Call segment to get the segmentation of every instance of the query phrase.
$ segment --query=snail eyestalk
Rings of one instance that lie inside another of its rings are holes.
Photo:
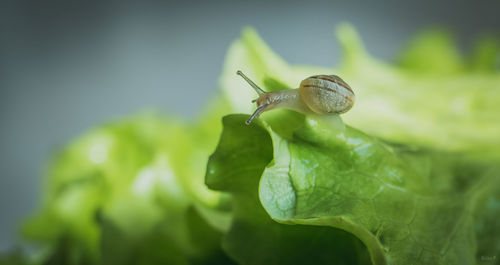
[[[253,120],[259,117],[261,113],[265,110],[268,105],[269,104],[261,104],[257,101],[259,101],[261,95],[265,94],[266,92],[257,85],[255,83],[239,70],[238,70],[236,75],[240,75],[251,87],[253,87],[259,96],[259,99],[252,100],[252,103],[257,102],[258,102],[258,107],[255,111],[249,118],[246,122],[248,126],[252,121]]]
[[[258,86],[251,80],[245,75],[241,72],[243,71],[238,70],[237,73],[237,75],[240,75],[248,84],[254,88],[256,92],[260,95],[265,93],[265,91]]]
[[[268,105],[266,104],[259,106],[256,110],[249,118],[245,123],[248,125],[252,122],[252,120],[259,117],[260,115],[265,109]]]

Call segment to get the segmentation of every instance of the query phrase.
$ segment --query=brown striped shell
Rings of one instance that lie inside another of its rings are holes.
[[[338,114],[347,112],[354,105],[355,96],[351,88],[339,77],[335,75],[316,75],[303,80],[300,85],[299,90],[299,94],[304,103],[314,112],[318,114]]]

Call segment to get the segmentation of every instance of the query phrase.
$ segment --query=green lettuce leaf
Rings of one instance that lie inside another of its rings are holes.
[[[500,185],[497,185],[494,189],[492,196],[484,198],[484,207],[481,211],[477,211],[475,217],[476,237],[478,242],[477,259],[479,264],[491,264],[500,258],[500,222],[498,222],[500,215]]]
[[[221,88],[234,113],[251,113],[255,107],[249,102],[256,97],[254,91],[234,73],[239,69],[268,91],[298,87],[300,81],[309,76],[320,74],[335,74],[341,76],[353,89],[356,95],[356,101],[352,110],[343,115],[343,119],[350,125],[370,134],[392,142],[443,150],[474,153],[478,155],[499,158],[500,136],[500,73],[494,64],[498,57],[497,43],[491,38],[479,43],[476,55],[471,60],[467,60],[462,57],[453,42],[450,34],[442,31],[428,31],[416,36],[414,40],[399,57],[400,65],[386,63],[376,59],[368,53],[354,28],[347,24],[342,24],[337,27],[336,33],[343,50],[343,60],[334,68],[289,65],[268,47],[255,31],[248,29],[244,30],[241,38],[233,43],[229,49],[221,80]],[[270,112],[260,116],[274,128],[274,124],[267,119],[277,115]],[[465,65],[467,61],[478,61],[475,69]],[[289,137],[289,130],[282,131],[277,130],[283,136]]]
[[[463,73],[465,69],[465,60],[455,43],[456,43],[451,33],[443,29],[430,29],[421,33],[413,38],[409,43],[404,52],[400,56],[399,60],[399,65],[404,69],[418,72],[422,74],[443,75]]]
[[[471,158],[386,144],[351,127],[345,126],[337,116],[306,118],[304,125],[295,131],[293,139],[285,139],[274,132],[270,126],[259,122],[248,127],[243,124],[247,116],[233,115],[224,118],[224,131],[217,149],[210,159],[207,170],[206,182],[212,188],[232,193],[234,200],[234,219],[230,230],[225,237],[225,250],[236,260],[243,264],[286,264],[293,260],[305,262],[303,253],[311,251],[307,235],[317,235],[311,229],[303,238],[289,231],[307,226],[330,228],[320,233],[334,239],[319,237],[318,253],[307,255],[313,264],[330,264],[320,262],[326,260],[339,263],[349,260],[348,265],[358,261],[355,257],[364,257],[355,251],[362,250],[351,237],[340,232],[345,230],[363,242],[374,264],[473,264],[476,260],[476,242],[474,224],[474,212],[482,208],[481,201],[491,194],[493,186],[500,184],[495,165],[484,165]],[[351,260],[336,254],[338,246],[349,246],[345,252]],[[271,222],[268,217],[282,224],[293,224],[288,229]],[[328,259],[322,260],[322,252],[331,255]],[[249,252],[248,247],[258,243],[253,252]],[[468,174],[460,174],[464,168]],[[263,207],[268,216],[262,212]]]
[[[205,123],[193,125],[147,113],[101,126],[88,132],[68,145],[55,156],[48,170],[43,205],[39,212],[27,221],[23,228],[24,237],[40,245],[35,258],[40,264],[54,260],[64,264],[155,264],[167,262],[171,264],[194,264],[215,262],[222,264],[231,264],[220,248],[220,239],[223,230],[227,229],[230,216],[227,196],[208,189],[203,182],[203,174],[206,164],[206,158],[216,142],[217,128],[208,129]],[[213,112],[209,112],[204,119],[211,121]],[[205,241],[199,241],[197,237],[203,237]],[[221,111],[213,107],[214,112]]]
[[[272,158],[272,146],[271,139],[268,133],[262,126],[255,124],[248,126],[241,122],[247,116],[237,115],[231,115],[224,118],[224,129],[217,150],[210,158],[207,170],[206,183],[213,189],[230,192],[233,198],[233,220],[230,230],[224,235],[223,247],[230,256],[240,264],[365,264],[369,260],[366,250],[358,239],[343,231],[323,227],[301,226],[290,226],[277,223],[269,217],[259,202],[258,194],[259,176]]]
[[[17,249],[14,249],[7,253],[4,253],[0,254],[0,265],[23,265],[30,264],[23,252]]]

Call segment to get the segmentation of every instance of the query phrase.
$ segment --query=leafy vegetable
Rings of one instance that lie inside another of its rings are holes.
[[[431,30],[416,36],[393,64],[378,61],[367,52],[355,30],[346,23],[338,27],[336,33],[344,51],[344,58],[337,68],[289,65],[269,48],[253,29],[245,29],[240,39],[231,44],[220,80],[221,93],[196,122],[187,122],[152,114],[143,114],[100,126],[79,137],[56,153],[48,169],[42,208],[22,226],[25,238],[40,245],[28,260],[16,253],[1,258],[0,263],[33,264],[366,264],[485,264],[500,256],[500,176],[500,115],[500,75],[497,64],[500,53],[498,40],[487,36],[478,43],[471,58],[462,55],[447,31]],[[357,100],[353,109],[343,116],[309,117],[289,110],[274,110],[266,113],[249,127],[244,124],[247,115],[228,115],[223,120],[224,128],[217,148],[205,166],[221,131],[220,117],[232,113],[252,113],[254,92],[234,73],[240,69],[269,91],[294,88],[307,76],[319,74],[338,74],[355,90]]]
[[[252,113],[248,103],[253,97],[251,89],[233,73],[240,67],[269,91],[296,87],[306,76],[323,73],[334,73],[343,77],[355,90],[358,99],[353,110],[344,115],[346,122],[370,134],[363,133],[338,121],[324,121],[287,111],[266,112],[261,119],[265,121],[258,133],[254,126],[245,130],[238,129],[245,117],[228,116],[224,121],[225,129],[218,148],[210,160],[206,181],[213,188],[230,192],[235,196],[235,210],[243,204],[245,209],[263,207],[272,220],[286,224],[332,227],[350,232],[366,245],[374,264],[471,264],[481,260],[479,252],[494,257],[500,245],[497,225],[490,221],[499,216],[496,194],[491,188],[498,184],[500,125],[498,113],[500,84],[499,73],[469,71],[449,36],[435,31],[421,34],[400,58],[403,67],[392,66],[376,60],[367,53],[354,30],[349,25],[343,25],[336,30],[345,52],[345,59],[338,70],[288,65],[268,48],[253,30],[247,29],[242,38],[231,46],[222,80],[223,91],[236,112]],[[250,230],[237,221],[251,219],[245,211],[235,211],[233,225],[224,242],[228,253],[242,264],[257,264],[253,257],[240,252],[243,247],[233,234],[244,234],[247,241],[274,242],[273,233],[253,234],[242,233],[249,230],[272,231],[265,224]],[[300,259],[300,251],[292,251],[296,256],[273,250],[274,257]],[[269,150],[267,137],[271,138],[274,156],[267,164],[261,160]],[[251,194],[259,190],[259,199],[241,198],[242,189]],[[259,184],[233,183],[237,176]],[[288,238],[279,248],[300,242]],[[497,51],[490,48],[483,53],[498,56]],[[485,67],[491,72],[491,61],[483,59]],[[265,217],[254,214],[254,222]],[[260,263],[272,263],[277,261],[264,259]],[[256,137],[262,140],[251,142],[246,140]],[[264,129],[268,136],[261,136]]]
[[[223,195],[208,190],[203,184],[203,170],[211,141],[200,138],[210,133],[200,125],[196,130],[174,120],[161,118],[153,114],[146,114],[126,120],[103,126],[88,133],[72,143],[58,154],[50,169],[45,202],[41,211],[24,226],[24,235],[43,244],[45,250],[39,254],[39,261],[55,262],[65,264],[153,264],[166,261],[170,264],[191,264],[215,262],[221,264],[231,263],[220,250],[219,239],[229,216],[222,211],[214,213],[210,209],[224,208]],[[207,223],[207,219],[219,223],[215,228]],[[199,237],[205,238],[200,242]]]
[[[472,167],[469,172],[474,179],[461,184],[455,171],[458,164],[468,162],[459,157],[450,156],[443,159],[443,154],[409,150],[403,147],[389,146],[334,119],[307,119],[303,127],[297,130],[291,140],[284,139],[272,131],[271,127],[260,124],[245,128],[243,122],[248,116],[227,116],[224,120],[224,129],[219,146],[209,162],[207,180],[211,187],[232,192],[235,200],[234,223],[226,238],[226,250],[244,264],[273,264],[280,263],[271,258],[299,260],[301,251],[310,244],[304,239],[289,237],[279,244],[279,250],[273,251],[258,251],[260,260],[254,262],[252,254],[242,255],[240,251],[247,248],[240,245],[270,241],[276,244],[275,233],[266,232],[278,225],[262,221],[252,229],[246,228],[249,224],[266,217],[249,211],[250,207],[259,208],[260,203],[272,219],[281,223],[339,228],[353,234],[365,244],[374,264],[472,264],[476,260],[473,218],[479,199],[490,194],[492,186],[498,185],[499,179],[491,172],[492,167]],[[314,250],[333,255],[326,260],[338,262],[346,261],[344,257],[335,256],[326,249],[338,249],[333,245],[324,244]],[[351,239],[331,233],[337,245],[353,243]],[[297,245],[302,246],[288,254],[279,251]],[[260,201],[241,194],[256,194],[258,189]],[[245,231],[265,231],[262,235]],[[273,160],[268,156],[273,147]],[[350,246],[351,251],[357,250],[356,246]],[[266,164],[265,169],[260,177],[262,169]],[[319,258],[320,254],[310,255]]]
[[[318,227],[290,226],[279,224],[270,219],[260,204],[258,196],[259,176],[272,158],[272,146],[271,139],[265,129],[257,125],[246,126],[242,115],[224,117],[224,124],[225,128],[216,152],[210,158],[207,173],[207,184],[214,189],[231,192],[233,196],[234,210],[234,220],[223,244],[224,248],[232,258],[241,264],[329,264],[333,262],[337,264],[366,264],[367,258],[366,251],[359,240],[342,231]]]
[[[336,33],[344,52],[344,59],[337,69],[288,65],[272,51],[252,29],[246,29],[243,33],[242,39],[237,41],[230,47],[222,77],[222,88],[235,113],[252,113],[252,107],[249,103],[255,96],[252,90],[234,74],[236,69],[240,69],[269,91],[284,88],[296,88],[302,79],[315,74],[338,74],[354,89],[356,100],[354,108],[342,116],[347,123],[369,134],[394,142],[415,146],[421,146],[449,151],[465,152],[498,157],[500,145],[500,108],[500,74],[497,69],[492,73],[492,61],[500,56],[498,49],[487,47],[495,47],[495,41],[490,38],[488,44],[484,41],[479,44],[477,55],[477,69],[483,65],[488,71],[466,71],[465,59],[461,57],[449,36],[439,31],[424,32],[416,37],[407,51],[400,56],[402,66],[390,65],[375,59],[367,52],[355,30],[348,23],[338,26]],[[262,117],[267,120],[266,116],[271,114],[266,113]]]

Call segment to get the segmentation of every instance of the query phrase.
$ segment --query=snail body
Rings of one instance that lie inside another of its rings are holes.
[[[270,92],[266,92],[259,87],[240,71],[236,73],[243,77],[256,91],[260,97],[256,100],[257,109],[245,123],[250,124],[252,120],[258,117],[262,112],[277,108],[282,108],[291,109],[306,114],[339,114],[344,113],[351,109],[354,103],[355,97],[354,93],[347,83],[346,83],[339,77],[335,75],[317,75],[306,78],[301,83],[298,89],[290,89]]]

